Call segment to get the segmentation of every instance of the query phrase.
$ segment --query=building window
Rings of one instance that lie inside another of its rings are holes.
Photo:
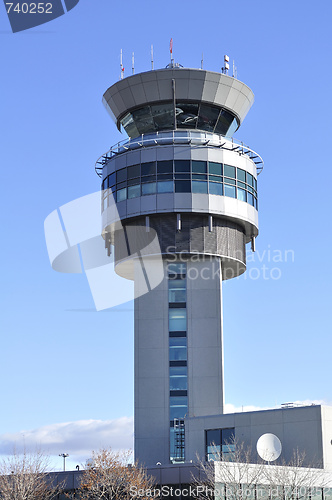
[[[166,160],[155,162],[148,162],[127,167],[112,173],[102,181],[102,190],[111,189],[117,202],[142,196],[160,193],[196,193],[230,197],[249,204],[257,209],[257,180],[252,174],[235,166],[213,162],[190,160]]]
[[[168,263],[167,270],[168,280],[169,322],[169,408],[170,430],[170,460],[172,463],[183,462],[185,458],[184,425],[184,419],[187,414],[188,410],[187,379],[187,338],[186,285],[186,263],[180,263]],[[186,169],[186,165],[179,165],[179,168]]]
[[[235,450],[235,428],[226,428],[224,429],[216,429],[206,430],[205,434],[206,442],[206,461],[217,461],[222,459],[222,457],[230,456]]]

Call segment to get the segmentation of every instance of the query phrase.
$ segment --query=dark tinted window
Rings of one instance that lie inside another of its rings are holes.
[[[175,168],[175,172],[190,172],[190,160],[175,160],[174,163]]]
[[[150,162],[146,163],[142,163],[141,168],[141,174],[142,176],[154,174],[156,173],[156,162]]]

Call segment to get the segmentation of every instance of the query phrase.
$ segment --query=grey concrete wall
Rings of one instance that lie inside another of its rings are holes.
[[[188,381],[189,413],[190,417],[215,414],[220,414],[223,410],[223,362],[222,339],[222,284],[220,259],[214,258],[198,262],[189,262],[187,266],[187,299],[188,321]]]
[[[135,283],[135,354],[135,457],[146,465],[154,465],[158,462],[165,464],[169,463],[169,338],[168,312],[168,280],[166,274],[160,286],[140,297],[140,289],[145,290],[145,282],[141,282],[141,275],[136,268]],[[187,316],[188,320],[187,331],[188,355],[188,415],[197,416],[211,414],[218,414],[223,411],[223,368],[222,345],[222,302],[220,263],[219,259],[214,258],[210,261],[187,262]]]
[[[185,426],[187,449],[186,460],[195,460],[197,452],[203,458],[205,454],[205,430],[219,428],[235,427],[235,437],[239,442],[243,442],[245,446],[252,449],[252,459],[254,463],[257,459],[256,444],[261,435],[267,433],[274,433],[280,440],[283,447],[279,462],[284,459],[287,463],[292,459],[293,451],[297,449],[306,453],[305,466],[323,466],[321,406],[301,407],[229,414],[192,419],[186,419]],[[326,431],[332,431],[331,421],[327,420],[325,426]],[[331,459],[330,450],[326,452],[326,465]],[[332,412],[326,412],[330,420]]]

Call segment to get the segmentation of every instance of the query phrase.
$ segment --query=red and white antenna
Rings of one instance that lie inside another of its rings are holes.
[[[120,71],[121,71],[120,75],[120,79],[123,79],[124,75],[123,59],[122,50],[121,48],[120,55]]]
[[[173,53],[173,38],[171,38],[170,41],[170,50],[169,48],[170,52],[171,62],[172,66],[174,65],[173,62],[174,64]]]

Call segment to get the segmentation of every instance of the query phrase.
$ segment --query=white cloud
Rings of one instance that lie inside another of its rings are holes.
[[[72,456],[83,457],[87,458],[91,456],[92,450],[97,450],[103,447],[111,447],[116,450],[133,448],[133,417],[122,417],[117,419],[104,421],[100,420],[85,420],[63,423],[58,423],[45,426],[31,430],[25,430],[15,433],[7,433],[0,435],[0,455],[6,455],[11,454],[15,448],[19,452],[24,446],[28,450],[32,450],[37,448],[50,455],[56,455],[65,452]]]
[[[230,403],[226,403],[224,407],[224,413],[236,413],[256,411],[281,408],[281,405],[276,406],[272,407],[264,407],[256,406],[252,405],[236,406]],[[297,400],[288,404],[295,406],[300,406],[321,405],[330,405],[332,404],[323,400],[309,400],[302,400],[304,401]]]

